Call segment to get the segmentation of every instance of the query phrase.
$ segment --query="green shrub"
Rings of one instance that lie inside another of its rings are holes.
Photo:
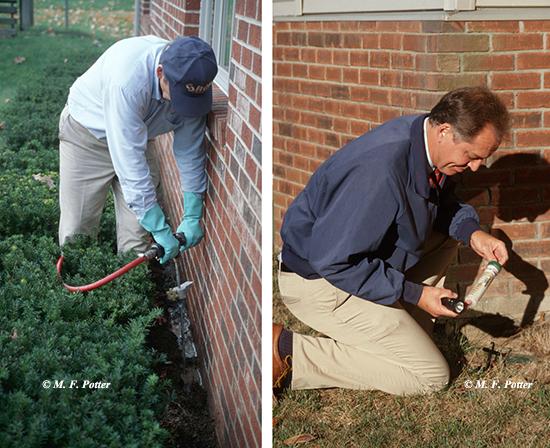
[[[165,403],[161,403],[163,385],[152,371],[155,356],[144,344],[147,327],[161,312],[150,307],[148,298],[153,291],[144,268],[137,268],[121,279],[88,294],[70,294],[56,280],[54,263],[59,249],[52,238],[14,236],[0,242],[0,250],[3,255],[0,264],[0,421],[0,446],[21,447],[44,446],[160,446],[166,434],[155,419]],[[79,275],[68,273],[68,281],[89,281],[129,260],[104,253],[106,249],[82,238],[65,249],[68,270],[78,269]],[[70,380],[76,380],[81,387],[84,380],[111,382],[109,389],[69,389]],[[41,387],[44,380],[64,382],[65,388],[59,389]]]
[[[72,64],[55,65],[40,74],[3,109],[2,120],[6,122],[0,145],[0,279],[0,447],[68,446],[73,447],[151,447],[162,446],[167,434],[159,425],[158,418],[168,400],[168,384],[159,380],[153,371],[154,364],[164,359],[146,346],[145,339],[149,327],[162,311],[152,308],[150,301],[154,289],[145,267],[139,267],[109,284],[87,294],[72,294],[65,290],[56,276],[55,262],[60,252],[57,244],[58,202],[58,181],[57,122],[70,85],[98,56],[93,49],[73,58]],[[64,280],[71,284],[83,284],[98,280],[129,261],[135,254],[119,257],[112,251],[116,239],[113,201],[109,196],[99,230],[99,241],[81,236],[65,246]],[[111,382],[109,389],[77,389],[69,387],[71,379],[81,386],[84,380]],[[42,388],[42,381],[63,381],[66,388]]]
[[[30,140],[21,145],[17,150],[6,148],[0,151],[0,172],[14,170],[20,173],[35,174],[35,173],[44,172],[58,171],[59,167],[59,153],[57,149],[50,148],[46,149],[39,140]]]
[[[32,174],[20,174],[14,170],[0,174],[0,184],[3,190],[0,196],[0,237],[5,237],[14,234],[46,234],[53,235],[57,230],[59,214],[59,207],[57,197],[57,182],[58,176],[57,172],[41,173],[36,173],[34,178]]]
[[[2,116],[5,128],[2,133],[6,146],[14,151],[33,140],[40,142],[43,148],[50,149],[58,147],[58,120],[67,98],[70,87],[76,78],[88,69],[99,55],[98,48],[91,48],[85,52],[69,55],[70,63],[53,65],[46,68],[44,72],[31,79],[23,89],[18,90],[13,100],[3,107]]]

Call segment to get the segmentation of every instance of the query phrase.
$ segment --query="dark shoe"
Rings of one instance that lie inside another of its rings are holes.
[[[273,389],[278,390],[282,389],[284,386],[285,380],[291,371],[291,356],[289,355],[282,360],[279,351],[279,340],[283,327],[282,325],[273,323],[273,370],[272,385]]]

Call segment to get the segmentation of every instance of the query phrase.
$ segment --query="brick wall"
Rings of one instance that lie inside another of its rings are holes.
[[[274,215],[277,245],[281,242],[278,233],[285,210],[319,164],[347,142],[387,120],[400,115],[429,111],[445,91],[462,86],[486,85],[499,93],[513,114],[513,132],[482,171],[459,179],[461,196],[477,207],[483,225],[513,245],[512,259],[486,296],[492,300],[481,303],[482,309],[518,315],[527,323],[540,308],[550,309],[548,281],[550,274],[550,168],[550,25],[550,21],[509,21],[471,22],[407,21],[401,22],[327,21],[323,22],[276,22],[274,28],[273,166],[274,180]],[[471,283],[480,266],[480,259],[468,248],[461,248],[458,258],[448,275],[449,285],[462,291]]]
[[[261,443],[261,228],[261,131],[260,127],[261,105],[261,56],[259,0],[236,0],[230,69],[230,83],[227,97],[220,89],[215,88],[214,109],[209,117],[207,147],[208,188],[204,220],[205,238],[201,244],[187,252],[177,264],[184,277],[195,281],[189,292],[188,306],[191,315],[195,340],[198,344],[203,376],[216,426],[220,447],[259,447]],[[160,1],[150,0],[151,30],[143,29],[144,34],[151,32],[171,39],[177,35],[175,24],[183,23],[183,32],[198,33],[199,1]],[[178,224],[182,214],[182,202],[177,171],[171,150],[172,135],[158,138],[157,149],[161,163],[161,174],[164,192],[164,207],[174,227]],[[187,18],[191,18],[191,27],[187,27]],[[142,25],[148,19],[142,16]]]
[[[192,35],[199,35],[200,0],[141,0],[141,18],[142,34],[152,34],[169,39],[175,36]]]

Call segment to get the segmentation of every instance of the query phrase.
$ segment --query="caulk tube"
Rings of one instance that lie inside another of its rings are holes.
[[[486,291],[494,279],[498,274],[502,267],[497,261],[490,261],[481,275],[474,284],[465,298],[464,301],[469,307],[475,306]]]

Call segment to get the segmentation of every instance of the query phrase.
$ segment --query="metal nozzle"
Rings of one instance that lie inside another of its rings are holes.
[[[464,310],[465,306],[465,304],[462,300],[445,297],[441,299],[442,304],[447,308],[452,311],[459,314],[460,313]]]

